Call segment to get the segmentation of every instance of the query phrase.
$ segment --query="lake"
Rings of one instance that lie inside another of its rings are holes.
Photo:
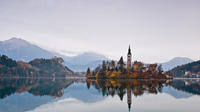
[[[83,78],[17,78],[2,78],[0,81],[0,112],[67,112],[117,112],[157,112],[200,112],[200,79],[185,79],[163,80],[91,80]]]

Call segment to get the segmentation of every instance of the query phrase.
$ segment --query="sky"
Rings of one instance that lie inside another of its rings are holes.
[[[112,59],[118,59],[122,56],[126,57],[129,44],[131,47],[133,56],[133,60],[140,60],[144,62],[164,62],[176,57],[187,57],[196,60],[200,60],[200,0],[0,0],[0,40],[7,40],[13,37],[16,37],[24,39],[40,46],[40,47],[62,53],[68,55],[74,55],[85,52],[95,52],[103,54]]]

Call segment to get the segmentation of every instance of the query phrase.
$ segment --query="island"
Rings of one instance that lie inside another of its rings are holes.
[[[163,72],[162,66],[157,64],[145,64],[141,62],[137,61],[134,61],[133,65],[132,62],[132,56],[130,46],[129,47],[127,57],[127,62],[125,65],[124,60],[122,56],[118,62],[113,61],[115,60],[108,61],[104,61],[103,60],[102,65],[97,66],[92,72],[89,67],[87,70],[86,77],[89,79],[173,79],[173,77],[171,73],[169,72]]]

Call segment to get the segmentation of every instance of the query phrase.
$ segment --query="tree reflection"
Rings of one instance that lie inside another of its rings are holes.
[[[197,95],[200,95],[200,79],[186,79],[182,80],[174,80],[172,85],[173,87],[174,88],[180,91],[181,91]]]
[[[83,79],[64,78],[60,79],[56,78],[1,78],[0,81],[0,99],[6,98],[7,97],[15,93],[22,93],[27,92],[36,96],[50,96],[54,97],[54,98],[63,96],[64,92],[64,89],[68,88],[69,86],[75,82],[77,83],[81,83],[85,84],[85,82],[87,87],[89,90],[92,86],[102,94],[102,96],[115,96],[115,95],[119,97],[121,101],[124,100],[124,96],[128,95],[127,96],[127,104],[129,109],[131,108],[132,100],[132,95],[137,96],[141,96],[145,93],[156,94],[162,92],[163,88],[164,87],[169,85],[176,89],[189,93],[200,95],[200,83],[199,79],[197,80],[193,79],[183,80],[142,80],[127,79],[119,80],[118,79],[114,80],[109,79],[105,80]],[[70,90],[73,91],[73,89]]]
[[[76,80],[72,79],[62,79],[38,78],[2,78],[4,79],[0,79],[0,98],[2,98],[2,99],[15,93],[19,93],[28,92],[36,96],[44,96],[46,95],[51,96],[55,98],[57,97],[61,97],[64,93],[64,89],[68,87],[70,85]]]
[[[127,80],[129,79],[125,80],[96,80],[88,79],[86,80],[88,89],[92,86],[91,85],[95,87],[98,91],[102,93],[103,96],[107,96],[112,95],[110,96],[118,95],[121,101],[122,100],[123,100],[124,95],[127,95],[127,102],[129,110],[130,111],[132,100],[132,94],[135,96],[140,96],[144,94],[144,93],[148,93],[157,94],[158,92],[162,92],[162,88],[165,86],[171,85],[173,81],[171,80]]]

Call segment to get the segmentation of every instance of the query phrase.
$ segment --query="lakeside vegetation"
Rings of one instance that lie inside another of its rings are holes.
[[[200,60],[198,61],[192,62],[184,65],[178,66],[174,68],[171,70],[169,71],[176,77],[191,78],[200,78]]]

